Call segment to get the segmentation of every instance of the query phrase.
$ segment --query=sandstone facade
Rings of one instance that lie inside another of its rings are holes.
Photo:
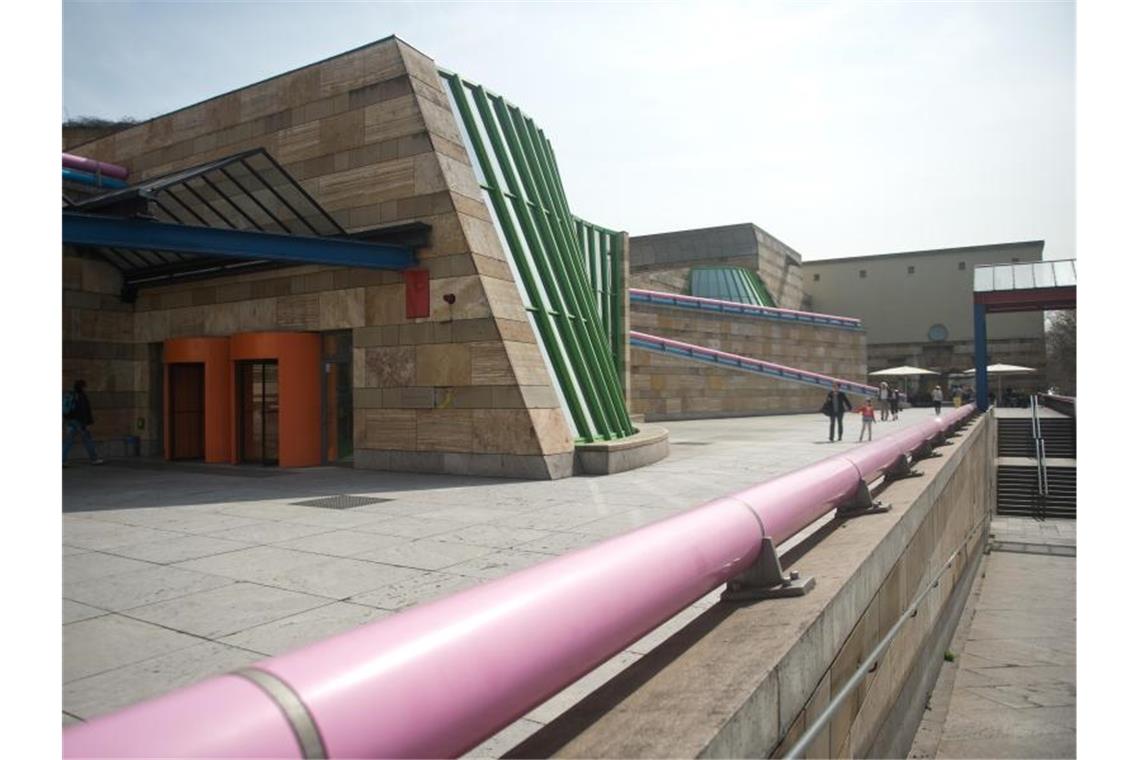
[[[93,431],[99,439],[117,438],[142,410],[154,410],[153,346],[170,337],[224,335],[255,330],[353,330],[355,466],[483,474],[555,477],[571,474],[574,443],[462,141],[434,62],[396,38],[391,38],[203,102],[73,148],[76,154],[127,166],[133,183],[258,147],[265,148],[349,233],[395,223],[422,222],[431,226],[430,245],[417,251],[419,265],[430,272],[431,312],[425,319],[407,319],[403,279],[398,272],[313,266],[293,267],[143,289],[134,305],[118,302],[118,273],[101,262],[65,256],[65,379],[83,373],[95,392],[135,394],[99,399],[109,405]],[[131,355],[99,366],[85,357],[112,352]]]
[[[631,318],[632,330],[862,383],[867,371],[865,335],[861,331],[809,325],[788,325],[769,320],[703,313],[634,303]],[[814,412],[820,407],[825,389],[772,379],[742,371],[725,369],[634,347],[631,352],[631,411],[651,420]]]

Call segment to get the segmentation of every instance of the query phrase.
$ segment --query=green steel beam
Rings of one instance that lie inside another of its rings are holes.
[[[474,151],[489,185],[488,192],[512,256],[518,265],[518,270],[529,299],[534,307],[532,312],[556,375],[556,380],[562,389],[569,411],[577,429],[578,438],[586,442],[594,441],[591,427],[578,398],[578,393],[570,379],[571,373],[564,360],[561,351],[556,350],[558,341],[554,338],[554,326],[545,306],[540,290],[526,261],[513,224],[508,224],[510,216],[506,207],[507,202],[498,183],[465,93],[462,79],[455,74],[446,76]]]
[[[624,410],[615,406],[604,365],[598,353],[598,345],[592,330],[592,317],[596,316],[596,307],[583,299],[580,287],[586,276],[579,256],[574,254],[575,246],[569,241],[576,240],[568,221],[553,214],[539,216],[538,231],[551,266],[558,276],[554,282],[563,287],[563,295],[581,319],[576,324],[583,353],[590,366],[585,371],[594,397],[589,401],[600,409],[606,435],[610,437],[621,437],[625,434],[621,420]],[[527,153],[520,139],[514,115],[500,98],[492,103],[526,193],[546,208],[552,207],[551,199],[535,179],[534,156]],[[579,272],[572,272],[575,264],[579,267]]]
[[[485,176],[487,192],[520,275],[539,332],[582,441],[623,437],[634,432],[625,403],[623,376],[623,256],[620,245],[621,234],[578,219],[571,214],[552,147],[542,132],[516,106],[455,74],[441,71],[451,90],[477,160]],[[483,143],[490,141],[491,153]]]
[[[581,311],[572,299],[567,299],[557,284],[566,280],[555,264],[556,258],[551,256],[551,244],[540,236],[541,223],[536,230],[535,219],[548,222],[546,214],[535,212],[520,200],[515,200],[514,210],[541,281],[553,308],[564,314],[559,322],[561,342],[574,369],[574,375],[593,424],[592,430],[607,440],[614,437],[615,425],[611,419],[612,413],[601,400],[603,395],[590,368],[594,360],[583,320],[570,320],[569,315],[581,316]],[[493,113],[491,102],[481,87],[475,85],[472,89],[472,96],[511,192],[520,199],[528,196],[539,204],[539,197],[522,186],[516,173],[525,177],[528,169],[525,163],[508,152],[512,134]]]
[[[587,298],[585,287],[587,275],[579,257],[573,255],[571,219],[567,218],[553,227],[562,245],[555,247],[555,263],[568,275],[565,280],[583,318],[588,335],[592,339],[587,345],[606,391],[603,406],[612,413],[615,425],[613,429],[619,437],[633,434],[633,429],[609,351],[599,355],[597,350],[606,346],[608,340],[601,328],[596,302]],[[553,207],[556,203],[554,194],[550,189],[551,167],[540,161],[535,146],[538,137],[532,121],[523,118],[517,108],[505,114],[509,124],[519,131],[508,130],[520,149],[529,157],[539,171],[527,179],[533,184],[537,176],[538,182],[531,189],[538,191],[532,196]],[[508,109],[499,101],[502,112]]]
[[[603,376],[615,407],[619,410],[622,431],[626,435],[632,434],[634,430],[625,405],[624,395],[614,364],[602,365]],[[518,113],[519,126],[523,128],[524,145],[534,151],[534,146],[543,141],[535,128],[532,120],[525,119]],[[556,174],[556,166],[548,162],[540,163],[542,186],[548,192],[548,200],[554,195],[550,191],[550,187],[561,186]],[[590,311],[587,321],[598,346],[605,346],[610,337],[602,330],[600,316],[597,311]],[[572,285],[580,285],[586,280],[584,269],[579,280],[571,280]],[[612,352],[608,352],[606,356],[612,356]]]

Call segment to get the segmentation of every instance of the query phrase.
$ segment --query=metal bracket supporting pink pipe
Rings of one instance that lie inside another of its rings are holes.
[[[122,166],[67,153],[62,153],[62,165],[65,167],[123,180],[126,180],[129,174],[128,170]]]
[[[742,573],[756,560],[764,537],[779,544],[852,497],[861,485],[884,473],[895,461],[964,422],[974,410],[971,404],[849,452],[837,455],[629,533],[257,664],[256,668],[284,683],[315,722],[328,757],[450,757],[463,753],[570,684],[717,586]],[[68,757],[302,757],[294,730],[264,690],[233,674],[213,678],[64,731],[64,754]]]

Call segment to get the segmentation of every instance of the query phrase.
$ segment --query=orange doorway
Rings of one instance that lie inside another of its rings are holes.
[[[170,410],[169,419],[170,440],[171,444],[170,459],[205,459],[205,363],[178,363],[169,365]]]

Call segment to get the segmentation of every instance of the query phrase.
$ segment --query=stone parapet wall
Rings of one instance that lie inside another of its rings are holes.
[[[820,408],[825,390],[816,387],[772,379],[742,371],[726,369],[633,347],[631,351],[632,414],[644,414],[647,421],[655,420],[813,412]],[[760,319],[750,319],[633,303],[632,330],[859,382],[866,376],[865,342],[863,332],[811,325],[788,325]]]
[[[356,465],[406,470],[409,453],[528,457],[515,471],[501,458],[494,474],[570,474],[574,443],[469,159],[433,61],[396,38],[390,38],[165,115],[81,146],[82,155],[127,166],[134,182],[255,148],[265,148],[349,232],[395,223],[422,222],[431,226],[429,245],[417,251],[419,265],[430,272],[430,314],[424,318],[406,318],[404,282],[400,273],[312,266],[293,267],[142,290],[134,307],[138,319],[124,322],[125,340],[159,342],[168,338],[268,330],[353,330]],[[470,457],[425,457],[422,464],[433,471],[472,473],[480,469]]]
[[[811,539],[781,553],[783,566],[815,578],[816,585],[805,597],[715,605],[506,755],[515,757],[782,757],[826,708],[940,570],[954,556],[940,582],[920,602],[868,676],[849,695],[806,752],[806,757],[905,757],[953,630],[985,544],[996,488],[996,424],[992,416],[982,416],[940,450],[942,457],[919,462],[921,476],[892,483],[878,496],[893,507],[889,512],[836,521],[816,530]]]

